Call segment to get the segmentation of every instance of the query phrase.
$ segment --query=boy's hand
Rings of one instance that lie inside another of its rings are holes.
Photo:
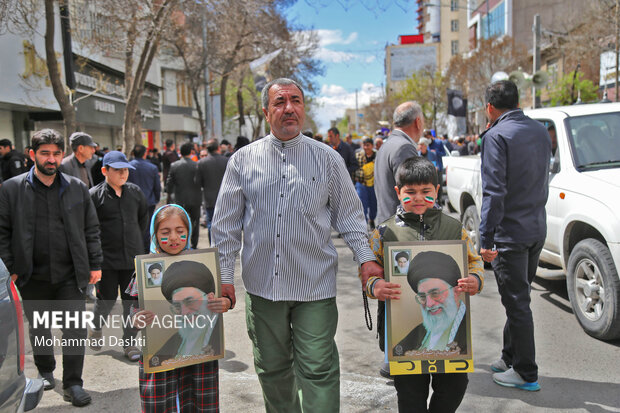
[[[478,278],[470,274],[467,278],[462,278],[458,280],[458,285],[455,287],[455,291],[458,293],[464,292],[470,295],[474,295],[478,292],[480,287]]]
[[[231,304],[231,300],[225,297],[217,298],[215,297],[214,293],[209,293],[207,296],[208,301],[207,308],[212,311],[218,313],[222,313],[227,312],[230,308]]]
[[[384,278],[384,272],[382,267],[375,261],[369,261],[362,264],[360,274],[362,284],[362,288],[365,289],[367,281],[371,276],[375,276],[380,278]]]
[[[373,291],[376,298],[384,302],[386,299],[399,300],[401,292],[400,289],[400,284],[390,283],[383,280],[379,280],[374,283]]]
[[[132,320],[132,325],[134,328],[141,329],[151,325],[156,315],[152,311],[146,310],[141,310],[135,314]]]

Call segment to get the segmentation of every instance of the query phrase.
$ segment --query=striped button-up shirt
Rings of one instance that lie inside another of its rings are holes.
[[[340,232],[360,264],[376,259],[369,247],[362,207],[341,156],[328,146],[301,135],[287,141],[282,141],[270,135],[241,149],[230,158],[216,205],[212,228],[213,244],[219,249],[222,283],[233,283],[235,259],[242,246],[242,277],[247,292],[274,301],[313,301],[336,296],[337,251],[331,240],[331,227]]]

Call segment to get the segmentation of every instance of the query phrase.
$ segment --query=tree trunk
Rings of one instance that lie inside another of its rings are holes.
[[[202,108],[199,102],[198,90],[196,87],[192,87],[192,93],[199,119],[200,128],[201,128],[202,139],[203,141],[207,140],[207,131],[205,119],[203,113]],[[207,93],[207,87],[205,87],[205,93]]]
[[[241,88],[237,88],[237,103],[239,118],[239,135],[241,135],[242,128],[245,124],[244,109],[243,97]]]
[[[76,115],[75,110],[68,95],[65,91],[65,85],[63,84],[54,46],[55,19],[54,8],[54,0],[45,0],[45,19],[46,23],[45,36],[45,43],[46,63],[50,80],[52,87],[53,93],[59,105],[63,117],[65,140],[65,149],[68,145],[68,140],[70,135],[77,130],[77,126]]]

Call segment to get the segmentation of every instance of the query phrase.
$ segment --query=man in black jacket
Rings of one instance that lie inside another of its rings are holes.
[[[214,213],[215,205],[229,158],[221,154],[220,146],[216,139],[211,139],[207,144],[207,149],[209,153],[207,157],[200,160],[198,164],[198,182],[203,190],[203,194],[207,228],[209,232],[209,240],[211,243],[211,223]]]
[[[13,177],[21,174],[27,172],[28,168],[27,168],[25,156],[17,150],[13,149],[11,141],[7,139],[2,139],[0,142],[0,159],[1,179],[5,181]]]
[[[101,324],[110,312],[116,300],[120,287],[124,318],[129,318],[133,298],[125,292],[133,274],[134,268],[134,256],[144,254],[143,235],[147,228],[149,215],[145,196],[138,185],[128,182],[129,169],[135,169],[127,160],[122,152],[110,151],[103,158],[102,173],[105,177],[105,181],[90,189],[90,195],[96,209],[101,227],[101,239],[104,258],[102,268],[102,278],[97,287],[97,299],[94,314],[94,328],[90,333],[91,342],[90,347],[96,350],[100,350],[99,340],[102,336]],[[133,340],[137,331],[123,324],[123,344],[125,356],[132,361],[137,361],[141,355]]]
[[[535,359],[534,326],[530,303],[530,290],[546,235],[546,216],[545,207],[548,195],[548,173],[551,145],[549,134],[543,124],[529,118],[518,107],[519,97],[516,85],[509,81],[498,81],[488,87],[486,93],[486,113],[491,125],[482,135],[481,167],[483,196],[480,227],[481,255],[485,261],[492,262],[502,302],[506,310],[507,318],[503,333],[504,340],[501,358],[492,364],[494,381],[500,385],[532,391],[539,390],[537,365]]]
[[[57,131],[44,129],[33,134],[30,156],[36,163],[29,173],[20,175],[5,182],[0,189],[0,256],[9,270],[23,298],[24,309],[30,324],[30,337],[33,348],[35,363],[44,381],[46,390],[55,386],[53,375],[55,364],[52,345],[41,345],[40,340],[51,341],[52,337],[49,326],[33,324],[34,311],[42,312],[51,309],[59,311],[81,312],[85,311],[84,291],[89,283],[94,284],[100,280],[102,258],[97,215],[85,185],[78,179],[58,172],[64,149],[64,140]],[[73,343],[63,347],[63,380],[64,398],[77,407],[91,403],[90,395],[83,390],[82,372],[85,346]],[[62,330],[64,339],[86,339],[86,329],[67,323]]]
[[[191,142],[186,142],[181,146],[180,150],[182,158],[172,164],[166,182],[167,194],[174,194],[174,202],[184,208],[187,212],[190,218],[192,227],[191,243],[191,247],[195,249],[198,243],[200,226],[199,225],[201,200],[201,188],[197,178],[198,164],[192,160],[191,157],[194,146]]]

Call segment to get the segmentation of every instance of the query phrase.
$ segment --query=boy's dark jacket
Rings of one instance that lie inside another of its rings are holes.
[[[120,199],[105,181],[92,188],[89,191],[99,219],[101,230],[101,241],[103,253],[103,269],[126,270],[134,268],[134,257],[144,253],[143,236],[147,229],[148,223],[148,209],[146,199],[140,187],[132,183],[127,182],[123,187]]]
[[[370,242],[393,242],[433,240],[461,240],[462,236],[462,224],[457,220],[442,213],[442,210],[437,208],[429,209],[422,215],[402,211],[400,207],[398,212],[376,228],[372,236]],[[385,305],[384,301],[379,301],[378,306],[378,322],[379,345],[381,350],[384,351],[384,340]],[[370,247],[376,252],[376,248]],[[383,259],[380,264],[384,264]]]
[[[33,260],[35,209],[35,198],[33,177],[34,167],[30,171],[4,182],[0,190],[0,257],[4,262],[10,273],[18,275],[17,286],[22,288],[31,277],[33,269]],[[101,269],[102,255],[99,234],[99,222],[86,186],[77,178],[58,172],[60,179],[60,199],[64,226],[76,275],[78,288],[86,288],[90,278],[90,271]]]

